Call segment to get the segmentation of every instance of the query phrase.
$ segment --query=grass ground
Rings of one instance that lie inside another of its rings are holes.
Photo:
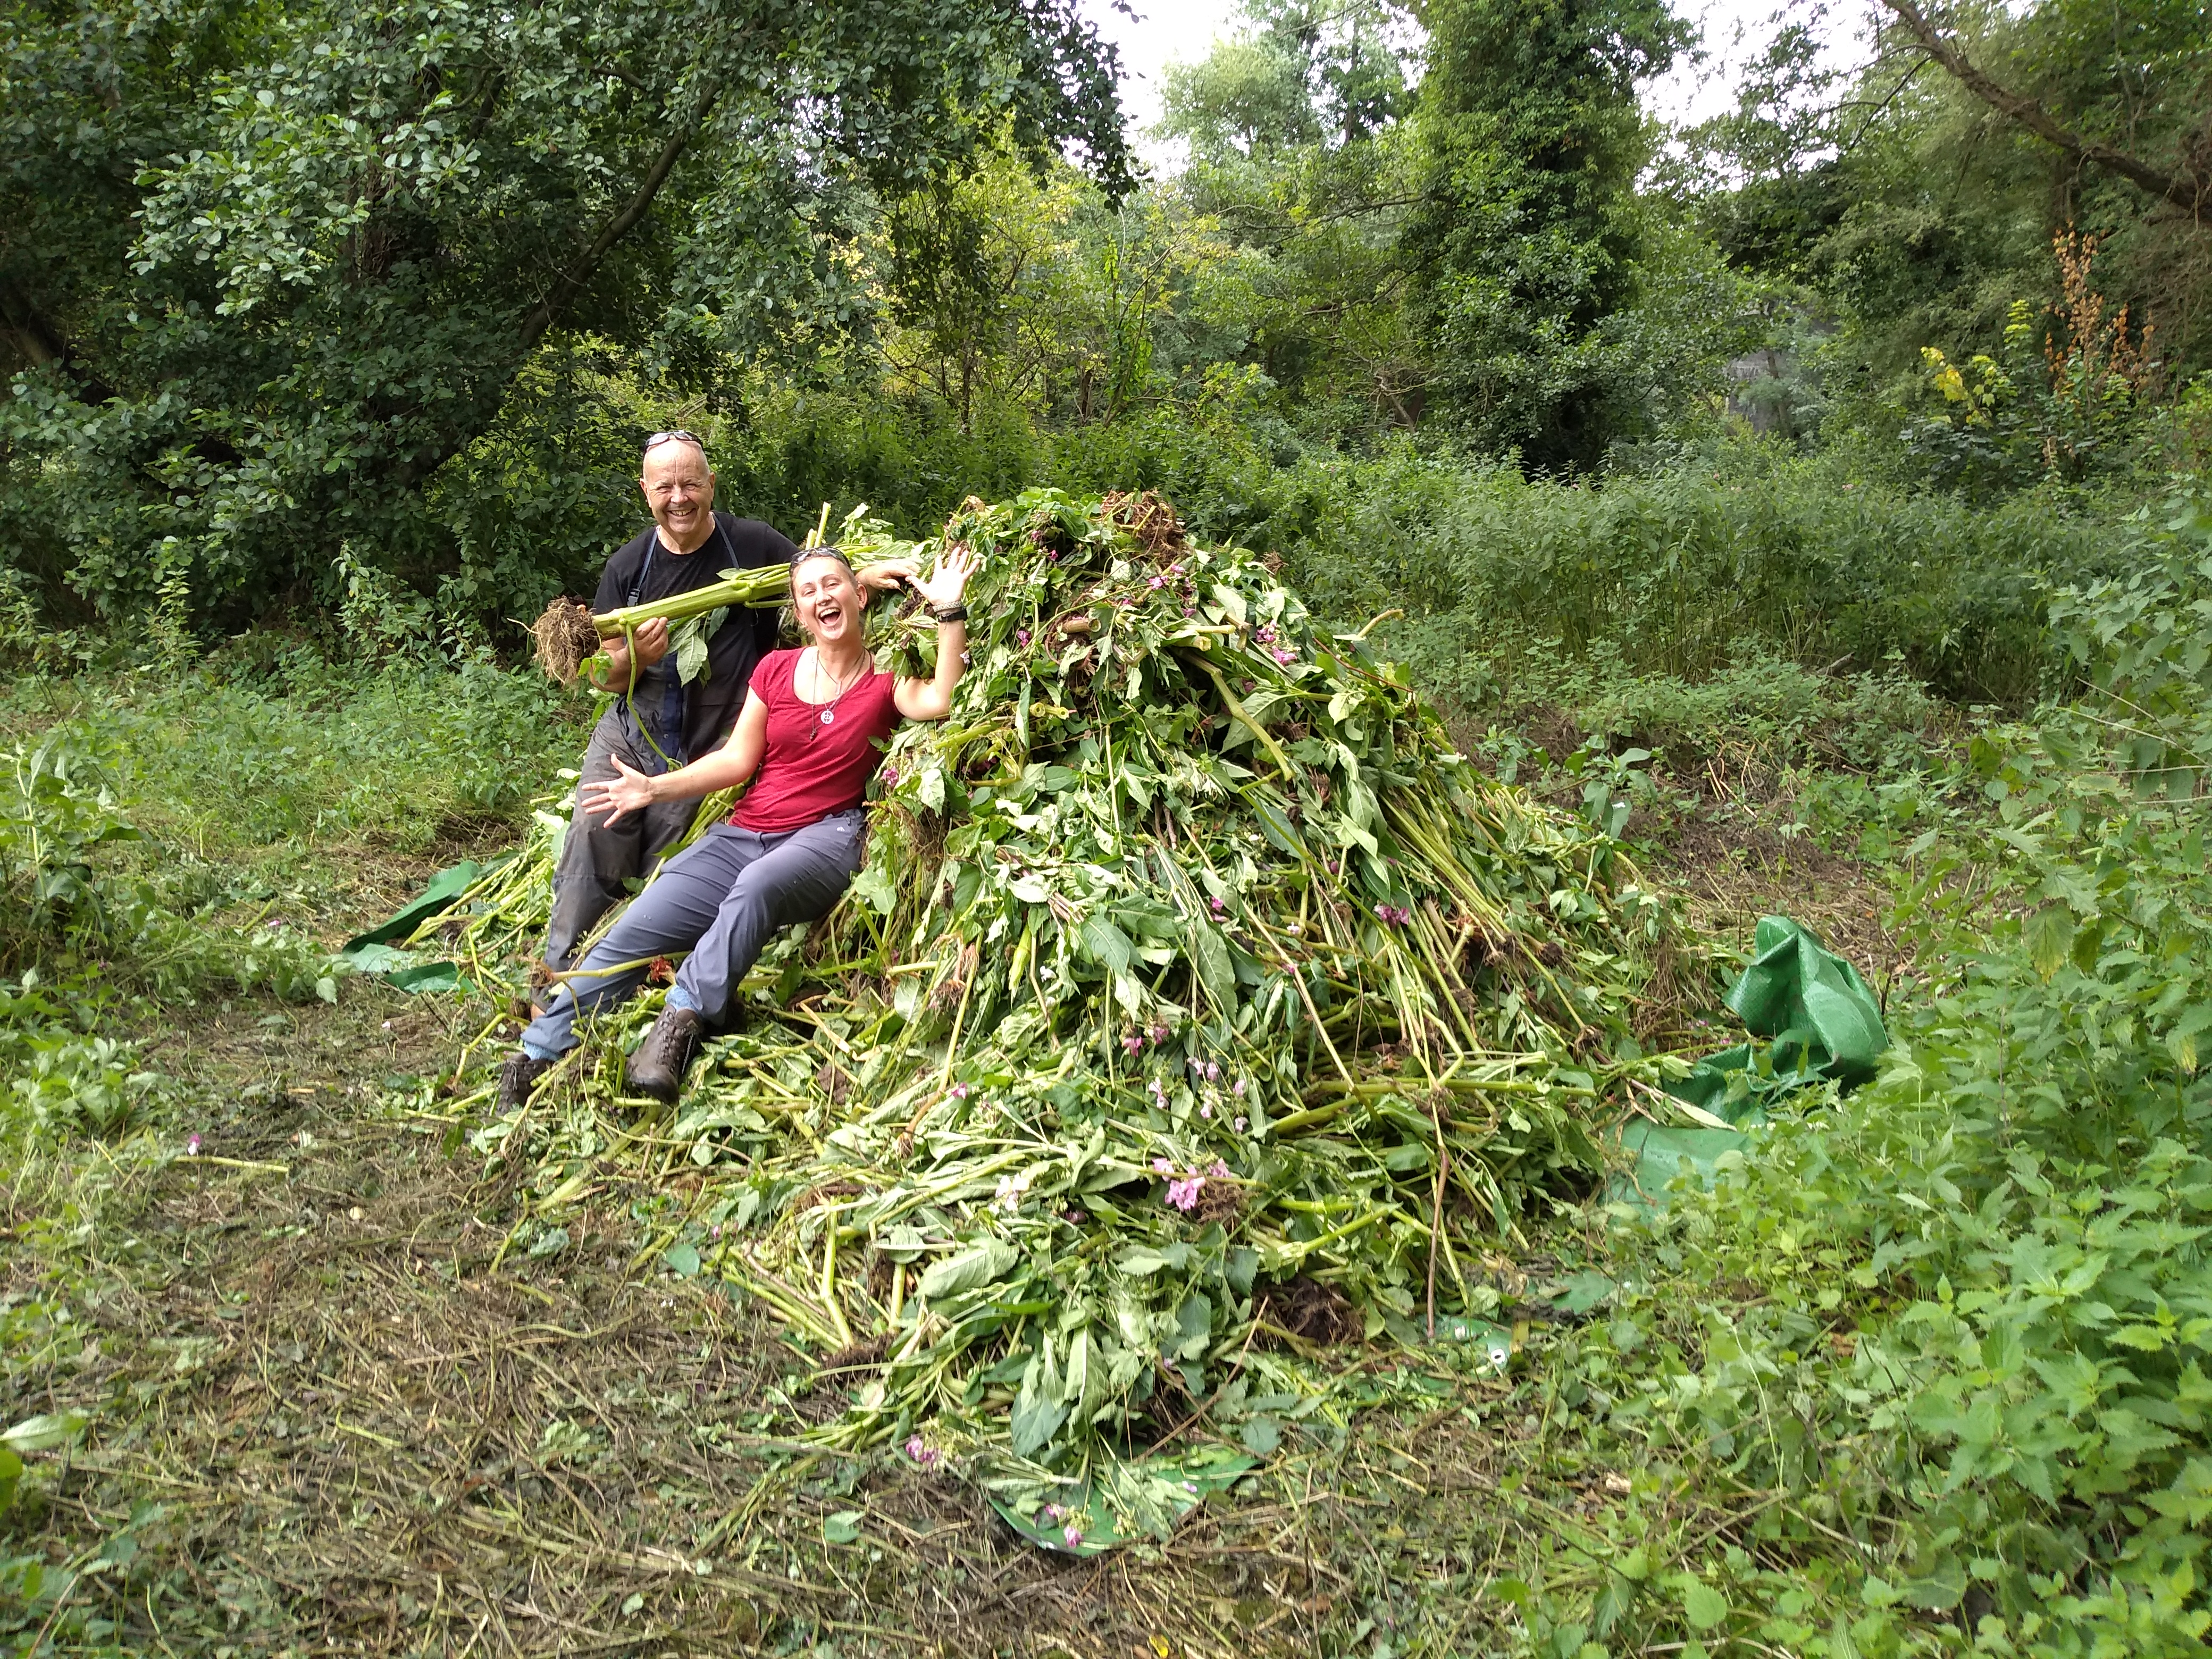
[[[1593,1463],[1541,1354],[1572,1327],[1535,1325],[1508,1374],[1455,1357],[1340,1349],[1341,1402],[1290,1427],[1281,1453],[1171,1539],[1084,1561],[1043,1554],[1017,1538],[957,1474],[919,1468],[897,1454],[827,1457],[787,1437],[828,1408],[812,1369],[752,1308],[668,1271],[646,1247],[663,1193],[610,1174],[560,1245],[538,1255],[506,1251],[518,1170],[469,1151],[440,1080],[457,1047],[496,1011],[349,980],[335,1006],[211,994],[149,1009],[144,1059],[172,1079],[162,1115],[120,1144],[75,1141],[21,1160],[0,1182],[0,1422],[82,1412],[82,1439],[39,1455],[18,1506],[0,1522],[0,1641],[24,1652],[477,1654],[729,1652],[1170,1655],[1474,1653],[1508,1645],[1521,1588],[1631,1489],[1626,1476]],[[376,781],[329,768],[315,793],[228,809],[182,751],[228,738],[268,748],[407,711],[268,704],[251,739],[224,713],[147,705],[48,690],[18,730],[76,719],[117,733],[144,823],[278,890],[325,945],[385,915],[459,848],[503,839],[527,789],[455,820],[392,812],[382,797],[413,786],[392,767]],[[1754,793],[1683,817],[1661,840],[1657,867],[1709,930],[1740,940],[1770,908],[1799,915],[1880,973],[1880,872],[1781,831]],[[1566,1213],[1523,1259],[1490,1264],[1504,1280],[1540,1285],[1594,1241],[1587,1218]],[[518,701],[501,740],[515,757],[551,752],[565,736]],[[1725,1541],[1745,1516],[1705,1494],[1670,1523]],[[27,1562],[76,1571],[66,1594],[25,1591]],[[264,761],[237,752],[221,769],[246,776]]]

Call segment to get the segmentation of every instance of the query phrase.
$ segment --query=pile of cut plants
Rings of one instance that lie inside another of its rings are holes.
[[[562,1213],[623,1175],[675,1195],[642,1258],[722,1282],[772,1311],[819,1374],[798,1412],[805,1437],[828,1449],[895,1444],[921,1461],[955,1457],[1033,1525],[1076,1514],[1054,1495],[1104,1491],[1115,1526],[1161,1530],[1202,1482],[1188,1460],[1162,1480],[1155,1449],[1205,1443],[1261,1454],[1324,1393],[1333,1345],[1418,1345],[1497,1333],[1494,1263],[1550,1206],[1586,1196],[1602,1177],[1602,1131],[1655,1088],[1683,941],[1614,841],[1468,765],[1399,670],[1313,619],[1260,555],[1194,545],[1158,499],[1031,492],[1006,505],[969,500],[942,532],[984,557],[971,597],[970,664],[950,720],[901,732],[874,786],[867,863],[834,915],[774,948],[747,981],[744,1020],[707,1048],[676,1109],[655,1120],[619,1097],[622,1053],[659,1004],[656,991],[605,1019],[519,1115],[478,1127],[473,1144],[529,1176],[514,1249],[557,1249]],[[549,811],[527,845],[417,934],[518,991],[564,821]],[[884,607],[872,638],[884,665],[927,672],[935,629],[911,607]],[[858,560],[933,556],[856,514],[835,539]],[[465,1061],[489,1096],[492,1032]],[[1089,1548],[1074,1521],[1048,1537]]]

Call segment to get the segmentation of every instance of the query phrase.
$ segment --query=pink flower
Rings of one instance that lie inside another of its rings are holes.
[[[1296,661],[1296,653],[1286,647],[1276,647],[1271,653],[1279,665],[1287,665]]]
[[[1025,629],[1017,629],[1015,637],[1018,647],[1026,648],[1030,641],[1030,633]]]
[[[1262,625],[1255,630],[1253,636],[1254,641],[1263,646],[1272,644],[1276,637],[1273,629],[1269,626]]]
[[[1164,1175],[1171,1174],[1173,1166],[1166,1158],[1156,1158],[1152,1162],[1152,1168],[1155,1173]]]
[[[1147,583],[1148,588],[1157,590],[1164,586],[1164,578],[1156,575],[1148,579]]]
[[[1216,1159],[1207,1172],[1211,1177],[1218,1179],[1230,1179],[1232,1173],[1222,1160]]]
[[[1220,1075],[1220,1066],[1218,1062],[1208,1060],[1204,1066],[1205,1074],[1208,1081],[1218,1081]]]
[[[1234,1119],[1233,1127],[1237,1133],[1243,1133],[1247,1131],[1249,1120],[1244,1115],[1238,1115]]]
[[[1243,1095],[1246,1085],[1244,1079],[1237,1079],[1232,1087],[1232,1093],[1240,1097]]]
[[[202,1135],[195,1131],[187,1137],[185,1147],[185,1152],[187,1157],[197,1157],[200,1154],[203,1140]]]
[[[1083,1541],[1083,1534],[1078,1528],[1072,1524],[1065,1528],[1062,1536],[1066,1547],[1072,1550],[1079,1547]]]
[[[931,1466],[939,1462],[942,1455],[938,1449],[927,1446],[917,1433],[905,1443],[905,1452],[911,1461],[924,1467]]]
[[[1062,1218],[1070,1224],[1079,1226],[1086,1224],[1089,1218],[1085,1212],[1079,1208],[1071,1208],[1062,1212]]]
[[[1164,1202],[1186,1212],[1194,1210],[1204,1182],[1204,1177],[1194,1177],[1172,1181],[1168,1184]]]
[[[1200,1115],[1202,1119],[1210,1120],[1212,1116],[1212,1109],[1210,1104],[1202,1104],[1200,1109]]]
[[[899,771],[895,766],[887,765],[881,770],[880,778],[885,788],[895,787],[899,779]]]
[[[953,1098],[963,1100],[968,1097],[969,1092],[969,1086],[963,1082],[954,1084],[950,1091]]]
[[[1141,1034],[1133,1032],[1126,1036],[1122,1040],[1122,1045],[1127,1054],[1133,1057],[1140,1054],[1144,1047],[1144,1038]]]
[[[1227,906],[1224,900],[1218,896],[1209,898],[1209,905],[1214,915],[1220,915],[1226,913]]]

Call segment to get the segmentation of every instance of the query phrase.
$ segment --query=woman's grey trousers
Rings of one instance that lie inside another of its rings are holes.
[[[522,1048],[536,1058],[550,1059],[575,1047],[574,1024],[580,1013],[628,997],[643,981],[652,959],[689,951],[670,994],[672,1004],[696,1008],[711,1030],[725,1025],[738,987],[776,930],[826,915],[861,866],[865,842],[866,811],[857,806],[792,831],[765,835],[723,822],[667,864],[633,901],[601,941],[544,996],[544,1010],[522,1033]]]

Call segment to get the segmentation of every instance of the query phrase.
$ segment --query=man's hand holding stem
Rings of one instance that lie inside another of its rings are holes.
[[[599,690],[620,693],[634,689],[635,676],[657,665],[667,654],[671,629],[665,617],[653,617],[637,626],[628,639],[619,635],[602,641],[599,653],[605,665],[588,671],[592,684]],[[635,645],[635,672],[633,667],[632,641]]]

